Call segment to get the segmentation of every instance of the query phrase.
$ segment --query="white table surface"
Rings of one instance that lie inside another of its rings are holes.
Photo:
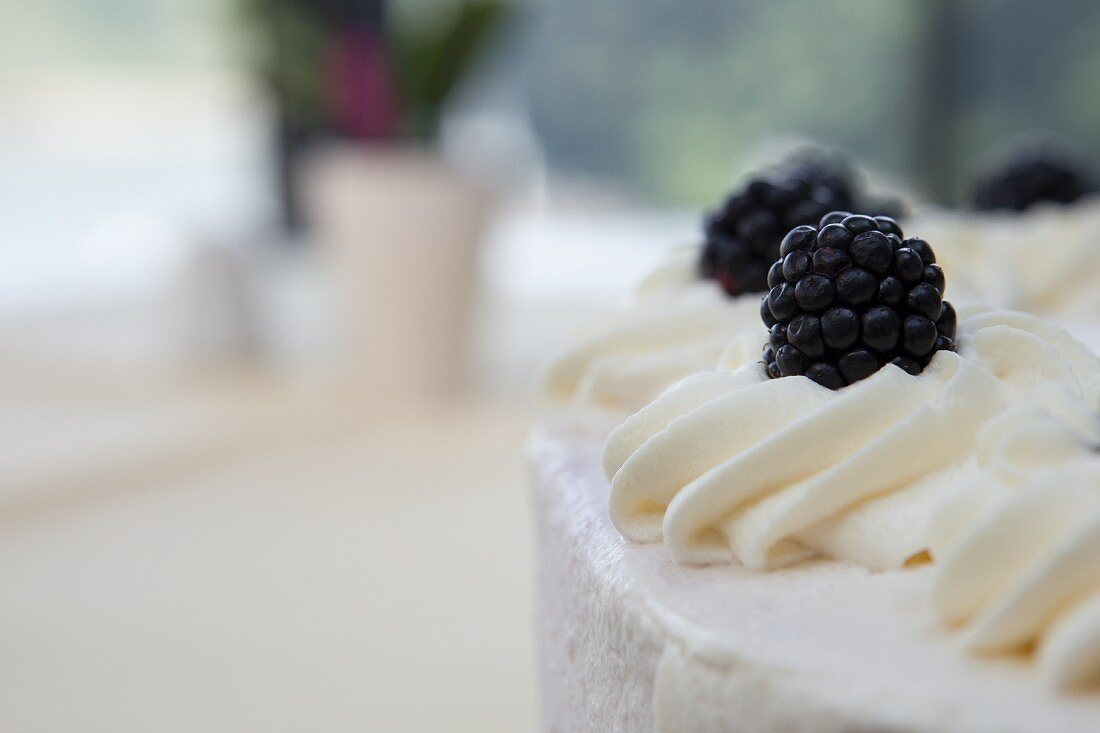
[[[481,404],[352,428],[335,423],[324,430],[269,432],[265,439],[229,454],[198,452],[203,460],[155,465],[133,482],[124,451],[119,454],[117,491],[74,484],[52,501],[16,502],[0,510],[0,729],[6,733],[57,731],[492,731],[530,730],[535,727],[532,545],[522,459],[527,414],[521,409]],[[176,437],[188,423],[175,418]],[[5,440],[18,432],[8,423]]]

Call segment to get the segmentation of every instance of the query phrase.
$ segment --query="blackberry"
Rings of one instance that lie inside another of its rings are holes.
[[[752,179],[741,189],[729,197],[718,211],[707,216],[705,227],[705,241],[700,264],[701,275],[718,281],[730,296],[751,292],[765,292],[784,278],[792,282],[796,279],[774,267],[783,235],[796,226],[815,223],[827,212],[844,209],[857,209],[878,212],[879,208],[867,208],[860,204],[859,188],[850,170],[843,164],[819,155],[807,158],[804,154],[801,159],[789,162],[775,171]],[[831,266],[806,259],[790,263],[791,268],[827,269]],[[876,199],[870,206],[887,208],[898,204]]]
[[[767,371],[772,378],[803,375],[828,388],[837,389],[870,376],[886,364],[893,364],[912,374],[920,374],[938,350],[953,350],[957,319],[952,305],[942,299],[946,280],[930,245],[922,239],[905,237],[896,221],[886,216],[871,217],[840,211],[824,215],[817,226],[799,225],[790,230],[780,243],[779,258],[769,270],[770,290],[761,303],[761,316],[771,333],[763,355]]]
[[[1006,163],[978,180],[973,190],[973,204],[976,209],[985,211],[1000,210],[1023,211],[1040,202],[1072,203],[1084,196],[1095,191],[1094,185],[1083,171],[1066,158],[1048,151],[1032,151],[1018,154]]]

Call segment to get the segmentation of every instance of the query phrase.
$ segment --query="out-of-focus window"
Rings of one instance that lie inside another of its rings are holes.
[[[698,0],[670,3],[659,0],[560,0],[542,5],[530,54],[533,116],[554,167],[610,177],[661,200],[707,204],[729,183],[730,172],[775,137],[794,136],[837,146],[876,168],[896,174],[935,201],[958,202],[983,155],[1022,132],[1043,132],[1100,162],[1100,43],[1100,4],[1079,0],[1051,4],[1017,0],[800,1]]]
[[[0,205],[5,223],[0,241],[0,307],[6,310],[119,295],[163,286],[158,274],[197,231],[261,215],[271,209],[266,115],[248,74],[241,68],[235,5],[224,0],[52,0],[7,4],[0,28]]]

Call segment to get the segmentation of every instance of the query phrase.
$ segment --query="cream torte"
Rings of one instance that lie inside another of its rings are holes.
[[[1100,729],[1100,466],[1099,446],[1100,358],[1060,328],[1029,314],[965,305],[957,314],[942,298],[946,283],[928,241],[904,237],[893,220],[844,214],[789,232],[771,269],[759,327],[736,334],[715,364],[671,384],[602,439],[564,427],[549,415],[531,441],[540,547],[540,652],[545,728],[556,731],[1055,731]]]
[[[936,570],[928,564],[897,571],[875,572],[850,562],[817,559],[762,573],[734,563],[706,566],[680,565],[663,544],[626,542],[608,515],[608,486],[602,472],[598,445],[540,431],[529,444],[535,487],[539,550],[539,655],[544,730],[566,733],[621,731],[727,732],[978,731],[993,733],[1095,730],[1100,718],[1100,696],[1063,694],[1045,683],[1029,655],[983,657],[967,654],[955,629],[943,622],[928,598]]]

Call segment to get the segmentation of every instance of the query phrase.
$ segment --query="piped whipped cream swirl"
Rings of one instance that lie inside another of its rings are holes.
[[[963,644],[975,653],[1035,651],[1043,674],[1053,686],[1067,690],[1100,683],[1100,453],[1100,415],[1064,394],[1052,393],[1043,401],[1021,406],[989,422],[979,437],[980,478],[949,495],[931,516],[929,546],[937,567],[932,594],[934,608],[948,621],[963,628]]]
[[[687,247],[676,251],[647,277],[639,287],[634,305],[598,326],[554,360],[543,378],[543,402],[551,407],[574,406],[618,413],[618,418],[642,408],[673,383],[693,373],[717,367],[732,338],[741,333],[753,332],[758,350],[767,335],[759,315],[760,294],[752,294],[730,299],[712,280],[700,280],[697,273],[698,247]]]
[[[1045,315],[1094,315],[1100,304],[1100,290],[1095,286],[1100,272],[1100,195],[1070,205],[1040,204],[1023,213],[1005,212],[968,213],[926,210],[910,218],[911,225],[933,243],[939,260],[955,292],[999,307],[1020,309]]]
[[[1057,389],[1076,401],[1096,405],[1100,360],[1060,329],[1021,312],[991,311],[964,318],[958,327],[958,352],[938,352],[924,372],[914,377],[891,365],[864,380],[834,392],[802,377],[768,379],[760,363],[746,363],[735,371],[712,371],[689,377],[631,417],[612,433],[605,446],[604,469],[611,481],[610,516],[625,538],[643,542],[664,539],[677,561],[709,564],[734,559],[761,570],[818,555],[853,561],[875,569],[897,568],[928,550],[926,518],[946,488],[977,474],[977,434],[984,424],[1038,390]]]

